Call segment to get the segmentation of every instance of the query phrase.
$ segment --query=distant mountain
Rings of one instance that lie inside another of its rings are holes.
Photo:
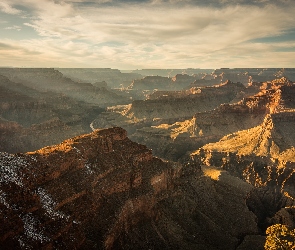
[[[91,131],[90,124],[104,109],[96,105],[83,102],[56,92],[46,91],[41,91],[32,87],[29,87],[21,83],[17,83],[10,80],[7,77],[0,75],[0,151],[4,151],[12,153],[31,151],[47,145],[58,143],[67,138],[81,134],[86,133]]]
[[[77,100],[98,105],[105,107],[109,105],[128,103],[129,99],[114,92],[108,89],[101,87],[96,87],[90,83],[84,82],[77,82],[65,76],[57,70],[50,68],[5,68],[0,68],[0,75],[6,76],[10,80],[14,82],[23,84],[27,87],[32,88],[38,91],[43,92],[49,91],[62,94],[69,97],[73,98]]]

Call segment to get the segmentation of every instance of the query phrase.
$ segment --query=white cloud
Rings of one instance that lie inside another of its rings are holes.
[[[13,25],[13,26],[6,27],[3,29],[10,30],[15,30],[20,31],[21,29],[21,27],[17,25]]]
[[[248,43],[249,40],[282,34],[284,30],[295,29],[295,7],[293,3],[286,8],[270,5],[259,7],[251,5],[231,6],[220,8],[199,7],[194,5],[181,7],[170,4],[157,3],[157,7],[150,4],[127,4],[111,6],[99,5],[95,7],[81,4],[78,8],[70,2],[43,0],[23,0],[18,2],[31,10],[31,19],[27,19],[25,25],[32,28],[40,35],[40,39],[23,40],[19,42],[7,39],[6,44],[13,44],[13,48],[17,51],[16,55],[21,55],[25,58],[30,58],[31,53],[35,52],[34,60],[47,65],[56,66],[68,65],[74,67],[113,67],[134,68],[159,67],[163,68],[172,67],[213,67],[225,67],[232,63],[244,65],[248,62],[271,63],[275,66],[280,61],[270,60],[263,55],[273,58],[279,55],[285,55],[284,65],[277,65],[287,67],[295,64],[293,58],[283,52],[277,53],[278,49],[293,47],[289,44],[268,44]],[[12,3],[17,1],[11,0]]]

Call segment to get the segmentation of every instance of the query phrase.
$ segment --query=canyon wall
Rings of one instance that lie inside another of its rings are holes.
[[[245,197],[255,188],[225,173],[203,171],[198,162],[190,159],[184,164],[165,162],[152,156],[151,150],[128,139],[125,130],[115,127],[68,139],[60,144],[24,154],[0,153],[0,207],[1,211],[0,242],[1,249],[116,249],[225,249],[235,249],[243,244],[246,235],[248,241],[261,247],[265,241],[262,236],[257,244],[259,233],[255,215],[249,211],[245,203]]]

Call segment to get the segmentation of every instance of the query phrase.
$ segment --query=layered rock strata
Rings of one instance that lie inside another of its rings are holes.
[[[229,103],[225,103],[214,109],[203,112],[196,112],[193,117],[184,121],[180,121],[173,123],[164,123],[147,127],[139,128],[132,136],[133,139],[154,149],[154,153],[159,156],[167,159],[178,160],[189,151],[193,151],[207,143],[216,142],[224,136],[229,135],[238,131],[246,130],[260,125],[263,121],[266,115],[272,113],[279,117],[286,117],[291,116],[291,113],[294,108],[294,97],[293,99],[294,85],[289,80],[283,77],[283,78],[273,80],[272,82],[258,83],[253,84],[237,94],[235,98]]]
[[[153,157],[149,149],[127,139],[125,130],[117,127],[103,130],[97,130],[90,134],[77,137],[65,141],[61,144],[44,148],[34,152],[12,155],[1,152],[0,159],[0,226],[0,249],[127,249],[236,249],[247,235],[258,235],[256,216],[249,211],[245,203],[246,196],[253,190],[253,186],[227,174],[213,169],[201,169],[197,162],[189,160],[183,165],[165,162]]]

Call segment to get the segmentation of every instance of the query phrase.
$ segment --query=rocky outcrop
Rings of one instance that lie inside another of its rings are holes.
[[[197,91],[197,90],[193,93],[189,93],[188,95],[177,98],[173,96],[169,97],[153,100],[137,101],[132,102],[130,109],[125,112],[126,116],[133,117],[140,119],[144,119],[151,120],[157,118],[163,119],[184,117],[191,117],[197,112],[209,110],[218,107],[221,103],[225,103],[230,101],[235,98],[238,93],[244,89],[244,85],[228,82],[222,85],[214,87],[209,87],[201,89],[201,91]]]
[[[47,147],[34,152],[12,155],[5,153],[0,153],[0,207],[1,211],[0,242],[1,249],[70,249],[140,249],[235,249],[246,235],[257,235],[256,215],[249,211],[245,203],[245,197],[252,191],[253,187],[226,173],[210,169],[201,169],[197,162],[189,160],[183,165],[163,161],[153,157],[151,151],[144,146],[133,142],[127,138],[125,130],[117,127],[103,130],[97,130],[89,134],[69,139],[58,145]]]
[[[131,105],[125,106],[117,106],[108,108],[108,112],[105,112],[98,116],[93,123],[94,128],[104,128],[112,126],[120,126],[127,130],[131,138],[136,141],[147,145],[154,150],[155,155],[172,160],[177,160],[188,152],[193,150],[207,143],[219,139],[229,131],[225,129],[222,135],[219,134],[217,139],[211,134],[200,137],[195,131],[199,129],[196,125],[196,120],[193,116],[198,112],[202,113],[216,108],[222,103],[231,101],[238,98],[240,95],[244,96],[242,92],[247,90],[242,84],[227,82],[227,83],[211,87],[201,88],[179,91],[158,91],[151,95],[149,100],[141,101],[134,101]],[[254,116],[253,120],[258,120],[260,119]],[[218,121],[214,120],[215,124]],[[233,121],[226,121],[230,123]]]
[[[116,226],[116,219],[122,224],[126,223],[132,225],[132,221],[124,217],[123,211],[130,206],[139,213],[144,212],[148,213],[148,207],[153,207],[151,195],[170,185],[167,173],[169,164],[153,158],[151,152],[144,146],[131,142],[126,136],[126,131],[119,128],[107,129],[109,130],[96,131],[91,134],[74,138],[52,147],[44,148],[35,152],[20,155],[10,155],[6,153],[1,153],[1,225],[0,242],[1,248],[28,248],[26,247],[53,249],[87,246],[91,240],[96,240],[90,245],[100,244],[111,230],[112,225]],[[159,175],[164,181],[158,181],[154,178]],[[138,197],[139,201],[132,201],[132,197]]]
[[[208,166],[214,166],[229,171],[230,174],[239,178],[257,187],[254,192],[250,193],[247,199],[247,204],[250,210],[256,214],[261,232],[265,232],[267,227],[274,224],[284,224],[291,228],[294,228],[295,215],[295,191],[294,182],[295,174],[294,170],[295,164],[295,153],[294,149],[295,141],[293,128],[295,113],[290,111],[271,114],[266,116],[262,124],[253,128],[246,130],[237,132],[226,136],[216,143],[207,144],[193,154],[194,159]]]
[[[174,123],[162,122],[159,118],[160,125],[153,124],[151,127],[146,126],[138,129],[132,136],[134,140],[144,144],[154,149],[154,153],[159,156],[167,159],[178,160],[189,151],[193,151],[206,144],[212,142],[216,142],[224,136],[229,135],[238,131],[246,130],[260,125],[263,121],[266,115],[272,113],[274,119],[291,119],[292,108],[294,104],[294,98],[292,98],[294,86],[287,78],[281,78],[268,82],[259,84],[255,83],[249,86],[237,94],[235,98],[229,103],[224,103],[212,110],[204,111],[195,113],[192,118],[182,121],[178,121]],[[160,99],[169,98],[159,96],[155,99]],[[204,88],[197,88],[202,92]],[[185,91],[180,92],[184,95]]]
[[[245,89],[237,94],[234,99],[239,101],[233,104],[225,103],[212,110],[197,112],[189,119],[182,121],[178,121],[174,123],[165,123],[159,119],[160,126],[155,124],[153,126],[149,127],[138,128],[131,138],[136,141],[144,144],[154,149],[154,153],[159,156],[168,159],[177,161],[183,157],[187,152],[195,150],[207,143],[217,141],[227,134],[237,131],[250,128],[261,124],[265,116],[269,112],[269,108],[265,105],[269,102],[268,97],[263,98],[254,96],[249,96],[250,94],[259,92],[259,88],[255,87],[249,87],[251,90]],[[256,107],[249,105],[252,103],[256,103]],[[204,89],[200,88],[200,92],[198,94]],[[161,99],[166,97],[157,97]]]

